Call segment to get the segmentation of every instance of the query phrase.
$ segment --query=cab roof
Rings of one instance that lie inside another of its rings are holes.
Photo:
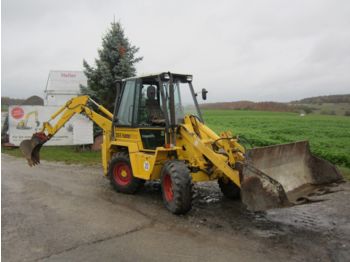
[[[136,79],[155,79],[159,77],[164,78],[165,75],[167,75],[171,74],[173,77],[174,78],[178,78],[186,80],[189,75],[192,79],[192,75],[190,74],[183,74],[167,72],[160,72],[160,73],[142,74],[138,76],[131,77],[123,79],[123,81],[131,80]]]

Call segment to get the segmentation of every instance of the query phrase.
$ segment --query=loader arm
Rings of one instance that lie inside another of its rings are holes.
[[[86,116],[103,129],[104,137],[104,141],[105,145],[109,141],[112,127],[112,122],[113,114],[111,113],[105,108],[97,103],[88,96],[78,96],[70,100],[50,117],[49,121],[43,123],[43,126],[39,133],[34,133],[30,140],[23,140],[20,145],[20,148],[27,160],[29,165],[32,166],[40,163],[40,158],[39,153],[42,146],[45,143],[59,131],[75,114],[82,114]],[[89,102],[95,105],[99,111],[103,112],[103,115],[95,112],[91,107]],[[49,122],[56,119],[57,117],[58,119],[54,125]],[[102,152],[104,158],[106,154]]]
[[[180,126],[178,131],[180,140],[180,146],[184,146],[190,154],[184,157],[190,159],[192,167],[197,165],[200,170],[211,168],[212,178],[223,177],[230,180],[239,187],[241,186],[239,170],[234,167],[238,166],[236,162],[244,161],[244,149],[229,133],[224,133],[219,136],[194,116],[186,116],[184,120],[184,124]],[[218,147],[221,152],[215,151],[213,147]]]

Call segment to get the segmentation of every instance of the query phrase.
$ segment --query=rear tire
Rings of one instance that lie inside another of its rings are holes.
[[[190,172],[184,162],[176,160],[172,161],[168,161],[163,167],[161,173],[161,182],[163,201],[167,209],[171,212],[175,214],[185,214],[191,209],[192,205],[192,182]]]
[[[123,152],[118,152],[120,153],[115,154],[111,160],[109,164],[108,174],[110,181],[112,185],[116,191],[124,193],[133,194],[143,185],[145,181],[141,179],[134,177],[133,174],[129,157],[127,153]]]
[[[225,181],[224,179],[218,179],[218,183],[222,193],[223,193],[224,196],[230,199],[236,200],[240,199],[240,188],[230,180]]]

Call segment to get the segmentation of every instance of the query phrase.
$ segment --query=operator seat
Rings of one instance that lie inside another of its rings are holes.
[[[154,124],[161,124],[165,123],[165,119],[158,100],[156,100],[156,87],[151,85],[147,89],[147,98],[145,106],[148,117],[148,122]]]

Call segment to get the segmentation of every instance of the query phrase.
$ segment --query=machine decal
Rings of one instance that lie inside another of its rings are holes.
[[[149,161],[145,160],[147,161],[144,161],[144,169],[145,171],[149,171],[150,167],[150,165]]]

